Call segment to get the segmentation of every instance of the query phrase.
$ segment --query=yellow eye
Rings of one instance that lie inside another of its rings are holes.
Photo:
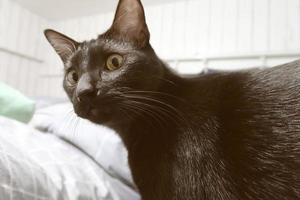
[[[77,83],[79,78],[77,72],[74,70],[72,70],[68,72],[66,76],[66,78],[67,82],[71,85],[73,85]]]
[[[123,63],[123,58],[122,56],[117,54],[112,54],[114,55],[109,56],[106,62],[106,66],[108,70],[112,71],[117,69],[121,67]]]

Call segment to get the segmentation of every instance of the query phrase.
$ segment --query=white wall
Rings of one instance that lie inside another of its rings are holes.
[[[234,69],[257,66],[272,66],[292,60],[296,59],[300,57],[300,0],[183,0],[165,4],[146,7],[146,12],[147,20],[151,33],[151,42],[159,55],[163,58],[170,62],[172,66],[182,72],[199,72],[205,67],[223,69]],[[94,16],[57,22],[55,27],[59,30],[79,40],[89,39],[104,31],[111,23],[113,16],[113,12]]]
[[[28,95],[44,94],[46,94],[44,81],[39,78],[41,72],[46,70],[44,64],[45,52],[46,52],[43,44],[42,31],[47,23],[45,20],[31,13],[17,4],[8,0],[0,0],[0,81],[3,81],[17,88]]]
[[[233,69],[265,65],[272,66],[300,58],[300,0],[182,0],[158,5],[146,6],[146,12],[147,20],[151,34],[151,42],[159,55],[180,72],[198,72],[206,68]],[[58,57],[46,42],[41,33],[42,29],[47,26],[57,29],[78,40],[90,39],[107,29],[112,22],[113,12],[99,14],[99,15],[59,21],[53,21],[45,20],[27,11],[16,4],[6,0],[0,0],[0,46],[8,49],[43,61],[39,62],[6,53],[0,50],[0,80],[4,80],[11,84],[16,86],[30,95],[47,95],[58,96],[62,95],[61,79],[62,65]],[[19,79],[14,78],[16,74],[20,74]]]

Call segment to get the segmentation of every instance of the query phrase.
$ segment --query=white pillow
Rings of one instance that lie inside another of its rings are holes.
[[[88,156],[73,145],[69,144],[52,134],[44,134],[37,130],[22,123],[0,116],[0,199],[5,200],[9,199],[20,200],[44,199],[45,200],[60,200],[64,199],[71,200],[87,199],[116,200],[139,200],[140,198],[137,192],[132,188],[115,178],[106,173],[104,169],[95,162]]]
[[[113,176],[134,187],[134,185],[128,165],[127,156],[127,151],[119,136],[114,131],[103,126],[97,125],[84,119],[82,119],[76,116],[70,103],[62,103],[37,110],[30,123],[30,124],[39,129],[45,131],[50,132],[72,143],[85,152],[90,156],[110,174]]]

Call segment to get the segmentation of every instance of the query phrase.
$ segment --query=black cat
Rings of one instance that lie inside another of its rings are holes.
[[[129,162],[135,182],[141,194],[143,200],[293,200],[300,199],[300,61],[268,69],[256,69],[238,72],[222,73],[184,77],[173,72],[157,57],[149,42],[149,35],[142,6],[139,0],[120,0],[113,23],[110,29],[96,39],[79,43],[53,30],[46,30],[45,35],[60,56],[65,66],[64,87],[78,115],[97,123],[106,125],[116,130],[124,141],[129,153]]]

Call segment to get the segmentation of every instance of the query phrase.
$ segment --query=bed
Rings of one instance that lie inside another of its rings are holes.
[[[136,200],[140,199],[139,195],[135,188],[127,163],[127,153],[120,139],[113,132],[104,127],[97,126],[87,121],[80,121],[77,129],[69,127],[73,124],[66,121],[68,118],[66,114],[72,112],[72,106],[68,103],[57,102],[54,104],[40,103],[35,106],[37,108],[33,117],[29,124],[22,123],[15,120],[0,116],[0,200],[37,200],[41,199],[66,200]]]

